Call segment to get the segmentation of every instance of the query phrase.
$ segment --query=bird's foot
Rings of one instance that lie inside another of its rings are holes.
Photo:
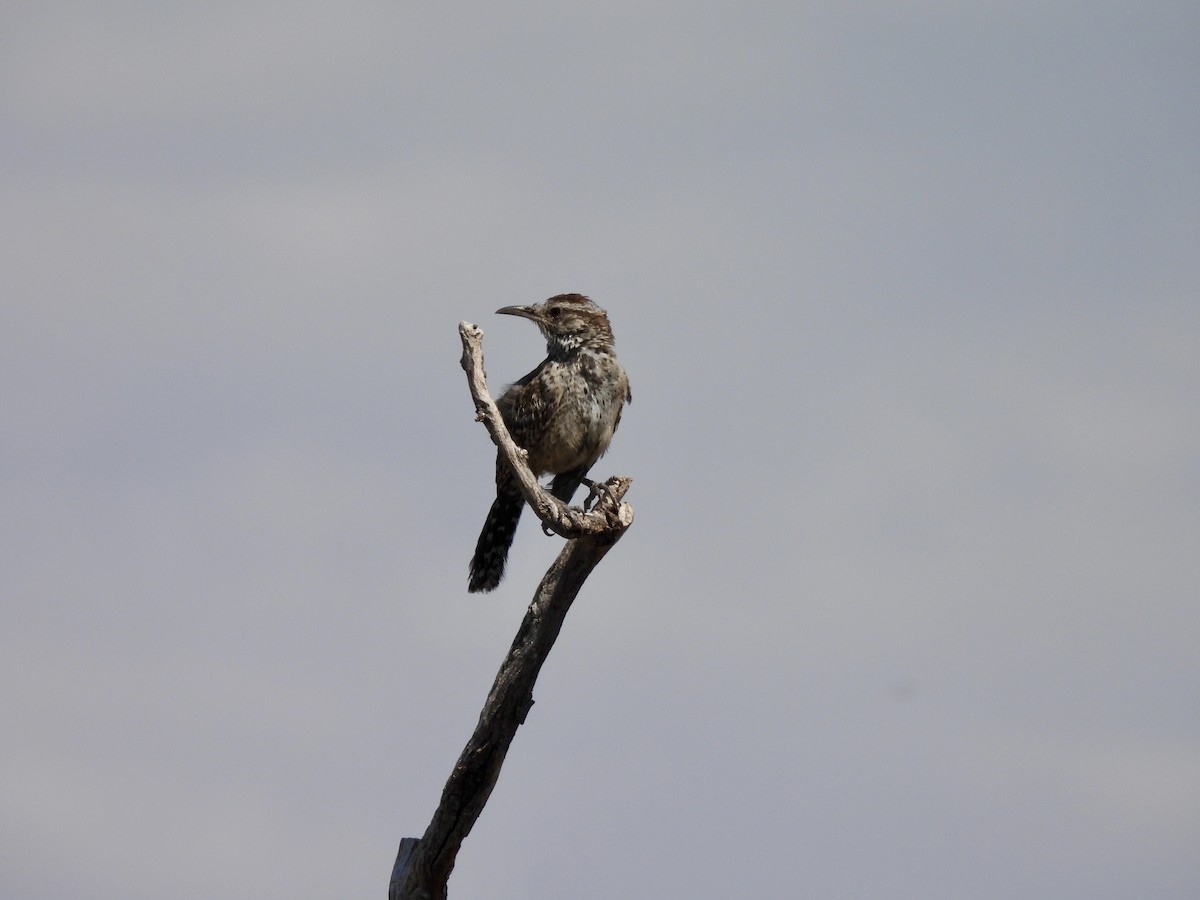
[[[591,511],[599,501],[608,495],[608,487],[603,483],[594,481],[585,477],[580,482],[589,488],[589,493],[582,503],[582,508],[585,513]],[[542,526],[543,533],[547,536],[555,536],[556,532],[551,528],[543,523]]]
[[[584,478],[581,482],[589,488],[589,493],[583,504],[583,508],[585,512],[591,511],[597,503],[609,495],[607,486],[603,483]]]

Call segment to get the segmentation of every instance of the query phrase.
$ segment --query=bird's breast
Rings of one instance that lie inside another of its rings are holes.
[[[582,354],[579,359],[566,363],[551,364],[543,373],[547,396],[554,398],[554,410],[547,418],[547,427],[535,447],[529,447],[531,463],[544,472],[558,473],[593,464],[607,449],[612,438],[628,388],[624,372],[611,354],[600,357]]]

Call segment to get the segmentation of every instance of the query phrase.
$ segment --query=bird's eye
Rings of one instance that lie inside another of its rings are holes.
[[[561,307],[554,306],[556,307],[552,307],[548,310],[548,314],[552,317],[558,317],[561,313]]]

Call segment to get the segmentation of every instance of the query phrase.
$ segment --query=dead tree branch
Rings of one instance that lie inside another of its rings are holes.
[[[422,839],[402,839],[392,876],[388,900],[446,900],[446,885],[458,851],[490,796],[509,746],[533,704],[532,692],[539,672],[560,631],[567,612],[589,574],[633,521],[633,510],[623,499],[633,479],[617,476],[606,481],[597,506],[589,512],[567,506],[543,489],[525,462],[525,452],[513,442],[488,391],[483,367],[482,332],[477,326],[462,321],[459,331],[463,346],[462,363],[476,408],[476,418],[483,422],[497,447],[516,475],[525,499],[544,524],[569,540],[542,579],[484,705],[478,723],[444,787],[440,803]]]

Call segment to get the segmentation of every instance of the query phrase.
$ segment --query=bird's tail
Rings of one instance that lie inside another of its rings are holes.
[[[497,587],[503,576],[509,549],[512,543],[524,504],[523,496],[500,490],[490,509],[479,537],[473,558],[470,564],[468,592],[490,592]]]

